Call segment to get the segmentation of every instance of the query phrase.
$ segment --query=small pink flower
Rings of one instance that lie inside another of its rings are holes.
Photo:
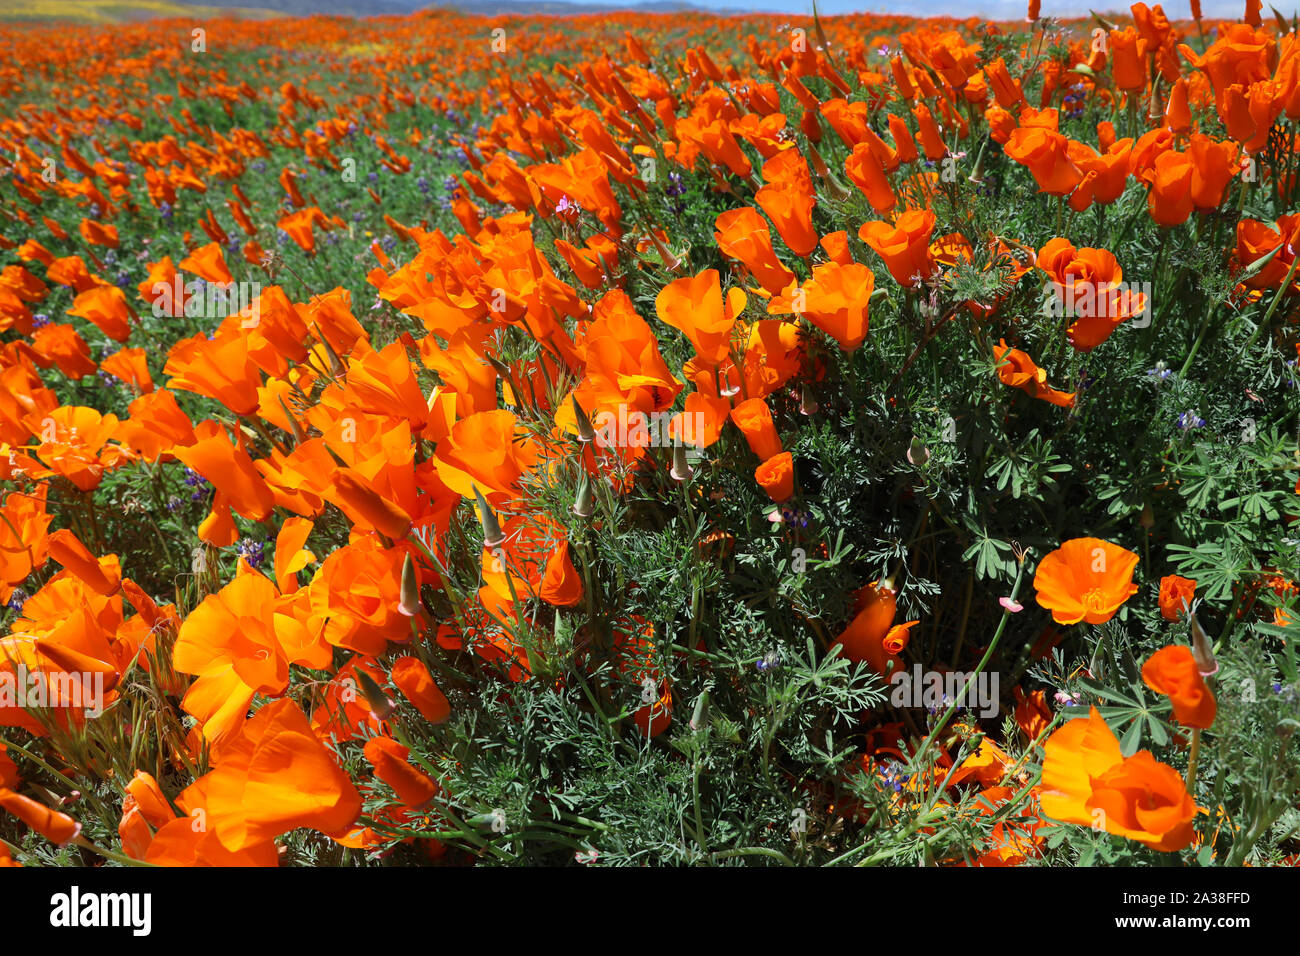
[[[999,598],[1000,605],[1010,613],[1018,613],[1023,610],[1023,605],[1008,596]]]

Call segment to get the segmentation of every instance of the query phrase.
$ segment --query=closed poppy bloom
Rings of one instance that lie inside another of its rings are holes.
[[[339,468],[334,477],[334,483],[327,497],[336,504],[353,520],[355,526],[372,528],[391,540],[398,540],[404,537],[412,524],[411,516],[397,503],[380,494],[362,474],[351,468]]]
[[[1170,150],[1162,153],[1155,159],[1153,180],[1148,198],[1148,208],[1153,221],[1162,226],[1179,226],[1189,218],[1193,210],[1193,202],[1191,190],[1194,163],[1190,155]]]
[[[1118,89],[1131,93],[1144,90],[1148,80],[1145,62],[1147,50],[1147,43],[1133,27],[1127,27],[1123,30],[1111,30],[1109,34],[1109,51],[1112,58],[1112,77]]]
[[[108,597],[117,593],[121,585],[121,578],[114,560],[96,558],[70,529],[59,529],[49,536],[48,543],[50,557],[65,568],[83,583],[100,595]]]
[[[1176,720],[1187,727],[1205,729],[1213,724],[1217,711],[1217,702],[1199,670],[1191,648],[1181,645],[1171,645],[1161,649],[1145,662],[1142,668],[1143,682],[1154,691],[1170,698]]]
[[[934,210],[910,210],[901,214],[892,225],[881,221],[868,222],[859,228],[859,237],[881,257],[895,281],[905,288],[912,288],[917,282],[931,276],[937,268],[929,249],[936,218]]]
[[[573,563],[568,541],[561,541],[555,547],[547,560],[539,588],[539,595],[544,602],[557,607],[571,607],[580,602],[584,593],[582,579]]]
[[[1168,575],[1161,578],[1158,601],[1162,617],[1166,620],[1174,621],[1184,614],[1193,600],[1197,581],[1176,575]]]
[[[760,460],[766,460],[780,454],[783,446],[774,424],[770,409],[762,398],[751,398],[735,406],[730,413],[730,417],[744,435],[750,447]]]
[[[791,148],[782,151],[763,165],[763,177],[766,184],[755,193],[755,203],[768,215],[786,245],[799,256],[808,256],[817,248],[818,236],[812,221],[812,211],[816,203],[816,196],[807,164],[797,149]]]
[[[105,285],[90,289],[77,295],[68,311],[69,315],[87,319],[106,335],[119,342],[124,342],[129,338],[130,330],[131,309],[122,290],[114,286]]]
[[[887,213],[897,205],[897,198],[888,180],[884,167],[868,143],[863,142],[856,145],[845,161],[845,173],[868,200],[877,214]]]
[[[297,828],[309,827],[331,835],[344,833],[361,812],[361,798],[348,776],[337,764],[333,754],[314,734],[304,714],[292,700],[280,699],[261,708],[233,739],[221,746],[216,755],[216,768],[186,789],[177,800],[187,814],[201,807],[205,812],[207,829],[215,834],[221,845],[230,852],[247,850]]]
[[[81,831],[81,824],[68,815],[52,809],[37,801],[6,788],[0,788],[0,808],[17,817],[31,829],[57,845],[62,846],[77,838]]]
[[[450,704],[435,682],[428,668],[419,659],[412,656],[403,656],[394,661],[391,670],[391,681],[430,723],[440,724],[450,717]]]
[[[364,746],[364,755],[374,768],[376,777],[391,787],[401,802],[411,809],[422,809],[439,793],[439,787],[431,778],[408,761],[409,749],[391,738],[378,736],[369,739]]]
[[[794,494],[794,475],[793,458],[791,452],[783,452],[766,460],[755,469],[755,479],[775,503],[780,504],[789,499]]]
[[[1014,719],[1029,741],[1034,741],[1049,726],[1054,717],[1051,707],[1047,702],[1045,691],[1039,690],[1026,695],[1022,688],[1018,686],[1012,689],[1015,702]]]
[[[837,638],[843,657],[856,662],[867,662],[876,673],[884,676],[892,667],[892,661],[908,644],[910,628],[918,622],[913,621],[898,625],[894,624],[896,613],[896,592],[889,580],[867,585],[855,593],[853,607],[855,614],[845,631]]]
[[[999,364],[998,375],[1003,384],[1020,389],[1030,395],[1058,406],[1068,408],[1075,404],[1075,393],[1063,393],[1046,384],[1047,372],[1036,365],[1027,353],[1007,346],[1005,340],[1000,340],[999,345],[994,347],[994,355]]]
[[[1047,738],[1042,769],[1041,812],[1055,820],[1087,826],[1099,824],[1108,832],[1134,840],[1161,851],[1172,852],[1186,848],[1194,839],[1193,821],[1198,809],[1176,770],[1155,760],[1148,750],[1124,759],[1118,740],[1095,708],[1091,707],[1089,717],[1071,720]]]
[[[1083,621],[1093,624],[1101,624],[1111,619],[1119,609],[1138,589],[1131,579],[1138,560],[1138,555],[1112,543],[1093,537],[1070,539],[1043,558],[1038,567],[1034,581],[1038,604],[1052,612],[1053,619],[1059,624],[1074,624]]]

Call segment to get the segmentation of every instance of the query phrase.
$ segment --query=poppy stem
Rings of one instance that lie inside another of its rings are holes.
[[[927,754],[934,741],[954,714],[960,702],[967,694],[991,659],[998,645],[1012,612],[1004,607],[1002,617],[983,657],[960,691],[926,738],[910,762],[913,767]],[[1024,574],[1024,563],[1020,563],[1010,597],[1013,604],[1016,600]]]
[[[1201,741],[1201,728],[1193,728],[1189,762],[1185,778],[1185,786],[1188,792],[1192,792],[1195,782],[1197,772]]]

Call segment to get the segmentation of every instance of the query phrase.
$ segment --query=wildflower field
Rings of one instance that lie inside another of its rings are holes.
[[[1292,866],[1300,859],[1300,528],[1300,207],[1300,32],[1253,0],[1236,21],[1154,6],[1062,22],[1032,4],[1022,20],[669,15],[331,17],[0,23],[0,799],[0,866]]]

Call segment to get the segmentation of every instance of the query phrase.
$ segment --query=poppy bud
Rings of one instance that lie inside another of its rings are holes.
[[[1144,528],[1149,529],[1154,526],[1154,514],[1151,506],[1148,502],[1144,506],[1139,519],[1139,524]]]
[[[0,807],[21,820],[30,828],[59,846],[63,846],[71,842],[81,834],[81,824],[68,815],[49,808],[43,804],[6,788],[0,788]]]
[[[918,437],[914,436],[911,441],[909,448],[906,454],[907,459],[912,465],[921,466],[927,463],[931,456],[929,449]]]
[[[419,613],[420,607],[419,584],[413,561],[409,552],[405,557],[402,570],[400,597],[398,611],[408,617],[414,617]]]
[[[573,513],[580,517],[590,517],[593,512],[593,491],[588,477],[585,472],[581,476],[576,499],[572,509]]]
[[[306,441],[306,436],[301,427],[281,396],[276,397],[290,425],[291,431],[296,445],[300,445]]]
[[[806,416],[810,416],[818,411],[819,405],[814,398],[810,387],[805,383],[801,386],[800,399],[800,413]]]
[[[344,376],[346,369],[341,360],[317,324],[315,328],[317,336],[325,350],[330,363],[330,374],[335,378],[340,378]]]
[[[484,535],[484,547],[491,549],[500,546],[505,540],[505,536],[501,530],[497,517],[480,491],[475,485],[473,489],[478,503],[480,513],[479,517]]]
[[[1192,643],[1192,653],[1198,670],[1202,677],[1208,677],[1218,672],[1219,668],[1208,637],[1194,614],[1188,614],[1191,623]]]
[[[590,443],[597,437],[595,430],[589,418],[574,395],[572,399],[578,431],[578,440],[583,443]]]
[[[356,667],[355,672],[359,686],[371,711],[377,720],[382,721],[386,720],[395,712],[396,705],[386,694],[376,681],[364,670]]]
[[[670,471],[671,477],[677,481],[685,481],[689,479],[693,472],[686,460],[685,446],[676,443],[673,447],[673,461]]]

